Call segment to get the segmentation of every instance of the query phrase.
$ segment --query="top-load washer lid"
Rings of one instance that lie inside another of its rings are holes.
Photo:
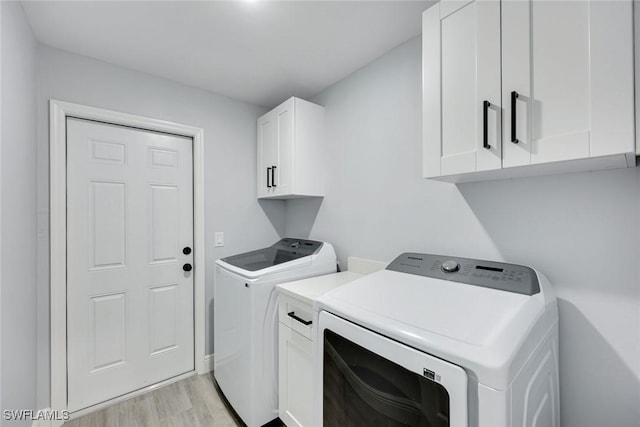
[[[479,381],[496,389],[505,389],[531,352],[545,337],[557,320],[557,309],[553,292],[544,276],[527,267],[510,264],[424,254],[406,253],[396,258],[386,269],[363,277],[324,294],[316,302],[314,308],[316,312],[326,311],[412,347],[462,366],[472,372]]]
[[[269,247],[249,252],[228,257],[221,259],[226,263],[248,271],[256,271],[308,256],[317,252],[322,247],[323,242],[309,240],[289,238],[284,238],[273,245]]]

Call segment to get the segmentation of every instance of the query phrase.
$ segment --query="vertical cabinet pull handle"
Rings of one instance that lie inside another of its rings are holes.
[[[483,148],[488,149],[492,148],[491,147],[488,142],[488,110],[490,106],[490,102],[485,100],[484,102],[483,100]]]
[[[272,187],[277,187],[276,183],[275,182],[275,174],[276,166],[272,166],[271,169],[271,179]]]
[[[519,142],[516,136],[516,101],[519,95],[516,91],[512,91],[511,94],[511,142],[516,144]]]
[[[267,187],[270,188],[273,186],[270,183],[271,167],[267,167]]]

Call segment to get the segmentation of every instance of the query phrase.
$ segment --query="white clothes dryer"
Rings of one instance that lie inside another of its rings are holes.
[[[358,279],[321,296],[314,305],[314,321],[317,326],[314,351],[314,418],[316,426],[371,425],[452,427],[559,427],[558,314],[555,294],[547,279],[537,271],[526,266],[453,257],[413,253],[405,253],[396,258],[386,269]]]
[[[274,287],[280,283],[336,272],[337,261],[334,249],[330,243],[302,239],[286,238],[269,247],[216,260],[214,281],[214,377],[225,398],[248,427],[258,427],[270,422],[278,416],[277,292]]]

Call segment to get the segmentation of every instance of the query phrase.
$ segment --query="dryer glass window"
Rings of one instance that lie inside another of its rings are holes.
[[[442,385],[406,369],[344,338],[329,330],[324,331],[323,378],[323,426],[404,426],[445,427],[449,426],[449,394]]]

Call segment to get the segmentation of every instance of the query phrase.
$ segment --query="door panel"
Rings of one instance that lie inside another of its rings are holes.
[[[258,153],[257,188],[258,198],[270,195],[274,192],[274,187],[271,187],[273,175],[271,169],[277,162],[277,148],[275,118],[271,112],[261,117],[258,121]]]
[[[507,167],[591,157],[633,151],[633,93],[624,89],[632,86],[631,42],[630,25],[621,25],[631,18],[631,2],[605,2],[543,1],[502,2],[503,43],[503,102],[509,109],[503,128],[505,134],[504,161],[503,166]],[[518,143],[511,143],[511,91],[517,92],[515,125]]]
[[[279,369],[281,373],[279,384],[279,416],[287,426],[313,426],[313,374],[312,341],[296,332],[280,322],[279,327]]]
[[[589,2],[556,2],[538,1],[533,3],[532,16],[533,27],[530,34],[532,47],[532,77],[530,93],[532,98],[531,119],[531,163],[539,163],[576,158],[584,158],[589,156],[589,117],[590,113],[589,88]]]
[[[151,196],[150,213],[151,220],[150,225],[151,229],[150,236],[150,250],[152,263],[177,261],[179,251],[178,246],[178,236],[180,213],[180,207],[178,201],[178,187],[174,186],[158,185],[150,185]]]
[[[484,170],[499,169],[501,165],[501,114],[500,87],[500,2],[476,0],[470,2],[444,1],[427,10],[424,15],[424,28],[435,29],[423,35],[423,63],[425,75],[425,92],[424,103],[425,117],[437,116],[439,121],[425,122],[426,145],[434,148],[425,153],[425,176],[449,175]],[[486,109],[486,128],[487,138],[485,147],[485,100],[489,103]],[[438,81],[438,87],[431,86]],[[434,157],[439,157],[436,165]]]
[[[468,153],[472,156],[475,164],[475,151],[477,138],[476,131],[476,65],[476,24],[477,18],[476,1],[442,20],[442,115],[443,141],[442,152],[443,158]],[[447,163],[443,160],[443,165]]]
[[[633,153],[635,149],[634,113],[635,109],[633,89],[634,85],[633,42],[633,6],[638,7],[636,2],[634,6],[630,0],[625,1],[603,2],[589,2],[590,10],[590,20],[589,24],[592,36],[590,37],[591,119],[590,155],[594,157],[622,153]]]
[[[125,237],[126,233],[126,184],[121,182],[107,182],[93,181],[89,183],[90,198],[89,213],[90,230],[88,243],[92,256],[91,269],[118,268],[125,267],[126,249]]]
[[[503,124],[503,167],[526,165],[531,163],[530,131],[529,126],[531,105],[530,101],[530,71],[529,38],[530,29],[529,10],[529,1],[506,1],[502,3],[502,101],[505,112]],[[516,115],[516,124],[515,135],[512,135],[511,122],[511,116],[514,106]],[[518,98],[511,102],[511,91],[518,93]],[[517,138],[518,144],[512,142],[513,137]]]
[[[177,152],[170,150],[163,150],[155,148],[148,148],[150,166],[155,167],[177,167]]]
[[[91,358],[90,373],[93,373],[125,363],[126,355],[125,348],[126,326],[126,293],[119,293],[115,294],[91,297],[90,314],[90,331],[93,331],[93,336],[92,345],[90,349]]]
[[[91,161],[101,163],[124,164],[125,160],[126,145],[114,142],[94,140],[90,140],[90,157]]]
[[[292,99],[280,105],[275,111],[276,123],[276,156],[277,162],[273,163],[277,167],[275,175],[275,188],[274,193],[277,195],[284,194],[288,194],[292,192],[291,186],[293,177],[293,169],[295,152],[294,141],[294,100]]]
[[[183,263],[193,262],[193,254],[183,256],[181,247],[193,247],[192,140],[185,138],[78,119],[67,119],[67,236],[68,258],[67,306],[68,408],[73,412],[194,369],[193,304],[193,275],[182,270]]]
[[[178,344],[177,336],[179,327],[179,320],[178,306],[175,302],[179,300],[178,290],[178,285],[172,284],[170,285],[156,287],[149,290],[150,299],[149,328],[149,335],[151,339],[150,354],[154,355],[161,352],[171,350],[176,348]]]

